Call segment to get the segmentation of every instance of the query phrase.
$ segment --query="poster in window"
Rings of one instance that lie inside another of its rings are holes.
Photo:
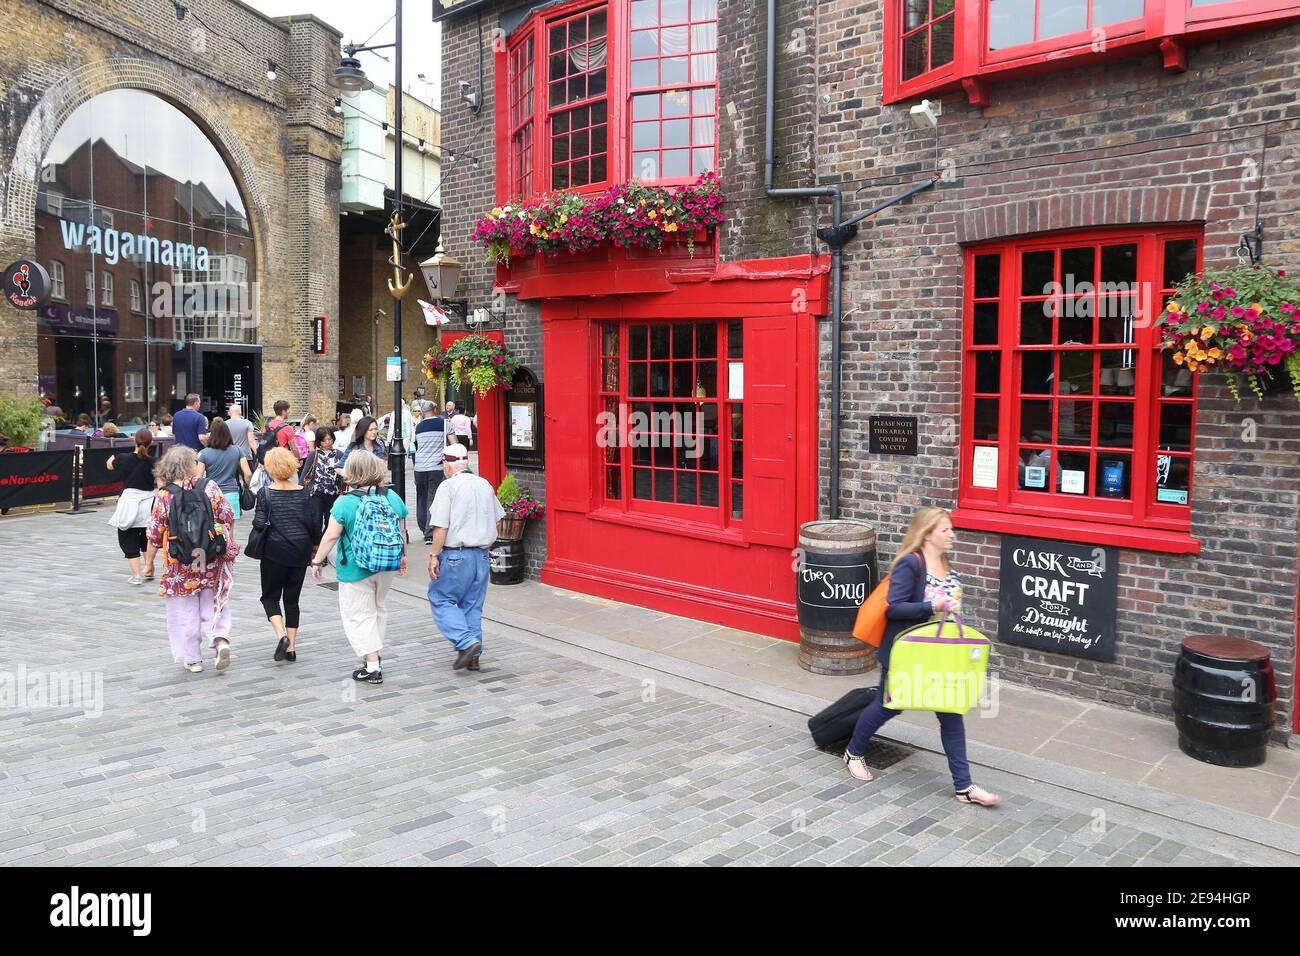
[[[744,394],[744,366],[742,361],[729,361],[728,366],[728,400],[737,401],[743,400]]]
[[[1002,540],[999,600],[998,641],[1048,652],[1101,661],[1115,660],[1118,562],[1116,548],[1006,536]]]
[[[1086,494],[1086,471],[1063,469],[1060,474],[1061,492],[1071,494]]]
[[[998,446],[975,446],[973,450],[972,483],[973,487],[996,489],[998,485]]]
[[[515,449],[528,450],[536,450],[535,434],[536,406],[534,402],[510,402],[511,447]]]

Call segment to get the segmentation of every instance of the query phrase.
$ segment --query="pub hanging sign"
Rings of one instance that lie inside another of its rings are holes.
[[[1003,642],[1049,652],[1108,662],[1115,660],[1118,561],[1116,548],[1006,536],[1002,538],[998,639]]]
[[[26,310],[39,309],[50,301],[52,290],[52,284],[49,275],[40,263],[29,259],[20,259],[5,270],[3,276],[3,290],[6,301],[15,308]]]

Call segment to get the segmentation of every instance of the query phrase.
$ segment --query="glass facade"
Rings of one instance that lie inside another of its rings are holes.
[[[214,409],[233,399],[248,402],[252,374],[204,374],[204,367],[258,365],[256,260],[247,213],[235,181],[216,146],[183,112],[160,98],[139,90],[117,90],[99,95],[77,109],[56,135],[41,164],[35,222],[35,253],[55,279],[53,300],[37,313],[39,390],[71,420],[83,412],[130,425],[178,408],[188,390],[202,391],[205,407]],[[241,360],[215,364],[227,352]]]

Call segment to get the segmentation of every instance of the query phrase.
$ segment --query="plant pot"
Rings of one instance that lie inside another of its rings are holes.
[[[500,539],[514,541],[521,541],[523,537],[526,526],[525,520],[521,518],[506,517],[498,520],[498,534]]]

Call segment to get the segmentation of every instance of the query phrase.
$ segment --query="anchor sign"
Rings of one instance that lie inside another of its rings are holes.
[[[16,262],[4,271],[4,295],[9,304],[20,309],[38,309],[49,301],[51,291],[51,282],[48,274],[40,264],[32,260],[23,260]]]

